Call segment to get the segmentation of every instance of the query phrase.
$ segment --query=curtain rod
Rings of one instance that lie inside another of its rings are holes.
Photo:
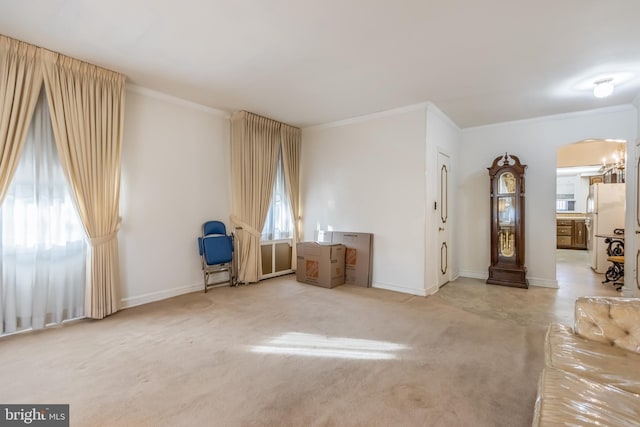
[[[274,122],[279,124],[288,126],[295,129],[301,130],[300,128],[280,121],[261,115],[244,110],[240,110],[233,113],[231,114],[244,113],[249,114],[254,116]]]
[[[106,67],[91,63],[87,61],[72,57],[63,53],[54,51],[41,46],[8,36],[0,33],[0,38],[3,37],[27,45],[35,47],[37,49],[56,54],[94,67],[100,68],[106,71],[124,76],[125,78],[129,77],[124,73],[107,68]]]

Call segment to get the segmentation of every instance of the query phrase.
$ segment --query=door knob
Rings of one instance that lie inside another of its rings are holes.
[[[439,227],[439,231],[443,231],[446,229],[443,227]]]

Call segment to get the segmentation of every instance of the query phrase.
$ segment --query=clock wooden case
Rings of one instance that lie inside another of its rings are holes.
[[[496,158],[489,169],[490,181],[491,228],[491,263],[487,283],[492,284],[524,288],[528,288],[528,281],[526,277],[525,256],[525,175],[526,165],[522,164],[517,156],[505,154]]]

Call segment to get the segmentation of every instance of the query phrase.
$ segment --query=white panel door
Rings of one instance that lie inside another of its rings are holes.
[[[449,210],[449,205],[450,185],[449,181],[451,174],[451,164],[449,156],[441,152],[438,152],[438,198],[436,201],[436,223],[438,227],[437,233],[438,237],[438,246],[437,253],[439,257],[438,270],[438,287],[442,286],[451,280],[451,271],[450,267],[451,263],[451,236]]]

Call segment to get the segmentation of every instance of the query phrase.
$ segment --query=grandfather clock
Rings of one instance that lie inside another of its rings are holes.
[[[492,284],[524,288],[528,288],[528,282],[526,278],[525,255],[525,186],[524,177],[526,165],[522,165],[518,157],[506,154],[496,158],[489,169],[490,181],[491,225],[491,264],[489,268],[489,276],[486,282]]]

